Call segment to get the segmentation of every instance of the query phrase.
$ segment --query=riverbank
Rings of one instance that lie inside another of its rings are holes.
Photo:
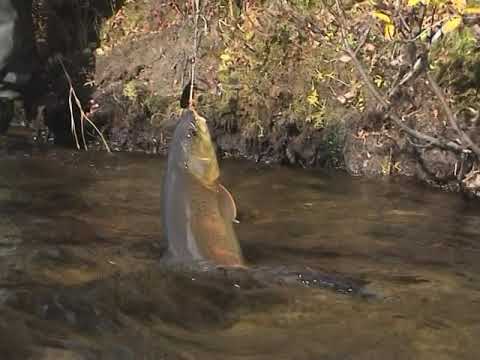
[[[356,176],[408,176],[450,191],[458,191],[474,196],[480,194],[480,176],[476,156],[470,152],[441,148],[407,135],[378,104],[341,47],[340,31],[330,11],[314,1],[292,4],[244,2],[242,8],[229,7],[229,1],[211,1],[201,9],[200,44],[198,50],[196,108],[209,119],[212,134],[221,156],[251,159],[262,162],[306,167],[341,168]],[[69,49],[71,54],[84,54],[66,66],[73,73],[81,73],[82,64],[88,63],[85,74],[78,79],[79,91],[88,115],[105,134],[113,150],[165,154],[179,110],[179,96],[190,77],[190,57],[192,52],[194,11],[185,2],[142,1],[123,3],[109,13],[103,11],[102,22],[95,26],[95,42],[85,42],[85,48]],[[459,124],[477,144],[480,139],[480,132],[475,120],[475,113],[467,109],[478,101],[477,82],[474,72],[479,60],[474,50],[479,45],[470,28],[465,28],[445,39],[435,54],[439,57],[434,74],[445,90],[448,102],[459,115]],[[348,3],[346,7],[350,33],[356,44],[363,43],[358,53],[377,87],[386,93],[404,71],[405,48],[385,39],[381,24],[371,25],[373,8],[367,3]],[[390,111],[399,115],[408,126],[434,138],[446,138],[455,142],[458,137],[424,77],[417,77],[407,84],[391,102]],[[68,93],[63,72],[56,72],[56,93]],[[56,113],[53,125],[68,130],[68,123]],[[66,111],[69,103],[60,97]],[[362,39],[368,26],[368,36]]]

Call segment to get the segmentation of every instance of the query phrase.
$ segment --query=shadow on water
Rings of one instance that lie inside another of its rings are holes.
[[[0,157],[1,232],[0,243],[0,353],[8,359],[334,359],[474,359],[478,351],[480,291],[480,252],[477,244],[480,233],[480,210],[454,195],[436,192],[411,183],[351,179],[343,175],[274,168],[259,168],[254,165],[240,162],[222,164],[224,184],[234,193],[242,217],[236,229],[251,269],[203,271],[168,266],[160,261],[164,246],[160,217],[160,191],[164,164],[161,159],[140,155],[75,154],[58,150],[25,155],[20,152]],[[312,285],[318,274],[329,274],[365,284],[368,290],[381,296],[373,299],[343,294]]]

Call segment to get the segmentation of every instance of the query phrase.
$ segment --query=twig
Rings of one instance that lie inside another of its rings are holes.
[[[233,19],[234,17],[233,2],[233,0],[229,0],[229,13],[231,18]]]
[[[459,152],[464,151],[464,147],[452,141],[436,138],[413,129],[403,123],[402,119],[390,109],[389,103],[385,99],[380,93],[367,74],[363,65],[361,64],[356,55],[348,43],[347,37],[345,31],[346,26],[345,25],[344,13],[339,3],[339,0],[335,0],[338,12],[340,14],[339,19],[341,24],[340,28],[344,49],[349,56],[370,92],[377,101],[387,112],[396,125],[398,126],[409,135],[441,148],[453,150]]]
[[[398,14],[398,18],[399,16],[401,22],[403,26],[402,31],[404,27],[408,34],[411,32],[410,26],[407,23],[404,17],[399,10]]]
[[[407,138],[407,141],[412,145],[417,148],[427,148],[432,146],[432,144],[430,143],[423,144],[419,144],[415,143],[416,142],[409,138]]]
[[[438,98],[447,118],[450,125],[458,134],[463,145],[471,149],[475,154],[480,161],[480,147],[474,143],[468,134],[459,128],[456,117],[449,106],[443,93],[436,81],[431,74],[427,70],[427,78],[430,85],[437,98]]]
[[[422,32],[423,23],[425,19],[426,11],[426,5],[425,5],[421,3],[420,6],[421,16],[419,24],[419,28],[418,32],[416,36],[420,36],[420,35]]]
[[[379,92],[366,73],[363,66],[356,57],[351,48],[346,45],[346,51],[351,58],[355,66],[363,79],[364,82],[374,97],[388,113],[397,126],[398,126],[408,134],[418,139],[425,141],[442,148],[450,149],[456,151],[462,151],[465,149],[455,142],[436,138],[413,129],[404,124],[400,117],[391,110],[389,104]]]
[[[88,150],[85,137],[84,130],[84,120],[86,120],[94,129],[99,135],[108,153],[112,153],[110,149],[107,142],[102,133],[98,128],[89,118],[84,112],[80,101],[74,89],[72,80],[61,58],[58,56],[57,60],[61,66],[70,88],[69,93],[69,105],[71,125],[71,130],[74,136],[76,143],[77,149],[80,149],[78,138],[76,131],[73,109],[73,104],[72,99],[75,100],[75,103],[80,111],[81,119],[80,118],[81,123],[82,139],[85,150]]]
[[[180,14],[183,18],[185,15],[181,9],[179,7],[173,0],[171,3],[170,1],[170,5],[178,12],[176,13]]]
[[[423,54],[417,58],[411,69],[407,72],[397,84],[391,88],[391,90],[387,93],[387,97],[390,99],[397,93],[402,86],[412,79],[415,79],[422,73],[427,69],[428,62],[427,55]]]
[[[357,47],[354,51],[354,52],[356,55],[365,44],[368,38],[368,36],[370,32],[371,28],[369,26],[366,31],[363,34],[359,43]]]
[[[77,149],[80,149],[80,147],[77,134],[76,132],[76,128],[75,124],[73,108],[72,99],[72,87],[70,87],[69,96],[69,106],[71,122],[71,130],[74,137],[76,143]]]
[[[433,28],[435,23],[434,21],[437,9],[437,6],[435,5],[434,4],[432,13],[431,18],[431,27]]]

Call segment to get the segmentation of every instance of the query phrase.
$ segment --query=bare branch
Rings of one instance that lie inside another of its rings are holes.
[[[427,71],[427,78],[430,85],[433,91],[439,100],[442,107],[444,111],[448,121],[450,125],[457,133],[460,137],[461,142],[464,146],[470,148],[474,152],[478,159],[480,159],[480,147],[474,143],[468,134],[461,129],[458,125],[456,117],[449,106],[443,92],[440,88],[433,76]]]
[[[350,56],[355,67],[359,73],[363,81],[367,88],[378,103],[384,108],[396,125],[409,135],[418,139],[439,147],[442,148],[460,152],[464,150],[462,146],[452,141],[436,138],[413,129],[406,125],[398,115],[391,110],[388,101],[381,94],[366,72],[365,68],[358,59],[354,50],[350,46],[347,39],[345,31],[345,20],[343,11],[338,0],[336,0],[336,4],[339,15],[340,13],[339,19],[341,24],[340,29],[345,52]]]
[[[354,51],[355,54],[357,54],[365,44],[368,38],[368,36],[370,32],[371,28],[369,26],[366,31],[363,33],[360,41],[357,47]]]

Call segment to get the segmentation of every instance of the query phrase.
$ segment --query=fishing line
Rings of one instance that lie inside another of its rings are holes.
[[[195,77],[196,73],[195,74],[195,70],[197,60],[198,36],[198,22],[200,15],[200,0],[192,0],[192,7],[195,13],[194,18],[194,29],[193,48],[193,52],[191,62],[191,81],[190,86],[189,103],[189,107],[192,107],[193,103],[193,97]]]

